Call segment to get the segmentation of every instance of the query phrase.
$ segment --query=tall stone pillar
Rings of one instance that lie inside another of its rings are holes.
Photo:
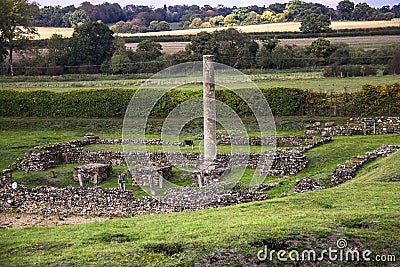
[[[206,162],[210,162],[214,160],[216,156],[216,110],[215,95],[214,72],[214,56],[210,55],[204,55],[203,58],[203,106],[204,128],[204,159]]]

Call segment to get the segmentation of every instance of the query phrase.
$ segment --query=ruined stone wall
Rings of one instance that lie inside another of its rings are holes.
[[[130,192],[117,189],[109,189],[78,187],[73,187],[69,186],[62,189],[50,187],[40,187],[29,189],[17,183],[6,177],[0,177],[0,211],[7,212],[16,212],[38,214],[92,215],[99,216],[132,216],[146,214],[168,213],[189,210],[193,210],[232,205],[270,198],[265,192],[257,191],[229,191],[222,194],[213,194],[213,196],[207,204],[201,204],[200,199],[203,195],[201,191],[195,192],[191,195],[187,187],[174,188],[167,191],[165,199],[158,199],[151,197],[144,197],[140,199],[135,198]],[[181,206],[182,200],[186,201],[191,204]],[[191,191],[197,190],[191,187]]]
[[[236,137],[232,139],[229,135],[222,135],[220,139],[217,144],[220,145],[231,145],[232,143],[235,145],[263,145],[267,146],[288,147],[300,147],[309,145],[317,141],[318,137],[312,136],[293,136],[275,137],[277,138],[271,137]]]
[[[17,159],[10,167],[11,170],[38,171],[42,171],[60,164],[69,163],[97,163],[117,165],[126,165],[126,160],[142,164],[147,164],[150,160],[156,166],[163,166],[174,165],[178,167],[192,167],[198,165],[201,155],[197,153],[165,152],[156,152],[152,153],[138,152],[126,153],[128,152],[94,152],[83,150],[83,146],[91,144],[116,144],[121,143],[121,139],[92,139],[90,140],[78,140],[59,144],[37,147],[26,153],[22,159]],[[253,168],[264,165],[273,167],[271,172],[263,170],[267,175],[283,175],[296,173],[304,168],[306,161],[305,156],[298,154],[314,147],[331,141],[330,137],[325,138],[317,137],[308,138],[294,137],[288,137],[285,142],[287,144],[300,144],[306,145],[299,148],[291,150],[287,149],[281,149],[274,152],[269,151],[263,154],[251,153],[253,154],[218,154],[215,163],[225,166],[230,165]],[[244,160],[249,157],[249,160]]]
[[[387,156],[395,152],[400,149],[400,146],[390,145],[383,145],[373,151],[365,153],[365,155],[359,156],[354,157],[342,164],[340,164],[333,170],[332,175],[331,182],[331,186],[336,186],[347,181],[352,179],[355,175],[358,169],[367,163],[380,156]]]
[[[329,122],[324,124],[317,122],[311,125],[306,125],[305,135],[313,135],[318,134],[334,136],[348,136],[355,135],[374,134],[374,122],[362,122],[366,120],[375,120],[375,134],[400,134],[400,117],[376,117],[374,118],[351,118],[347,120],[346,125],[335,125],[335,123]]]

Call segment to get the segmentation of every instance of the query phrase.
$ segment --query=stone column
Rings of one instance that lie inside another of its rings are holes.
[[[210,162],[214,160],[216,156],[216,110],[215,95],[214,72],[214,56],[210,55],[204,55],[203,58],[203,106],[204,128],[204,159],[206,162]]]

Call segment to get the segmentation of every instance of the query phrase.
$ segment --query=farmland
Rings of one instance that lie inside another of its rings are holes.
[[[399,75],[372,76],[362,77],[336,78],[323,78],[321,71],[308,72],[272,71],[266,73],[254,74],[248,74],[250,79],[252,79],[259,88],[267,88],[286,87],[319,92],[355,92],[360,89],[363,84],[377,84],[388,85],[393,84],[399,81]],[[116,89],[137,89],[147,79],[134,77],[130,78],[123,75],[119,76],[96,75],[87,76],[90,80],[76,81],[81,76],[73,75],[59,77],[60,81],[53,77],[32,77],[28,78],[24,81],[21,77],[9,78],[11,77],[4,77],[0,78],[0,90],[5,90],[9,89],[21,91],[33,91],[40,90],[56,92],[65,92],[77,90]],[[180,89],[199,90],[202,86],[194,84],[188,84],[180,87]]]
[[[335,44],[340,43],[345,43],[354,48],[374,49],[391,44],[400,43],[400,36],[395,35],[393,36],[368,36],[346,37],[327,37],[326,39],[330,41]],[[168,54],[173,54],[185,50],[185,47],[191,42],[160,42],[164,52]],[[292,45],[301,46],[310,45],[315,38],[298,38],[294,39],[280,39],[280,42],[285,45]],[[136,50],[138,43],[127,43],[126,46],[136,52]]]
[[[300,23],[294,22],[289,22],[287,23],[279,23],[255,25],[243,26],[234,27],[245,33],[264,32],[299,32]],[[388,27],[398,27],[400,26],[398,21],[350,21],[346,22],[332,22],[332,30],[355,29],[368,29]],[[228,29],[225,27],[221,27],[217,28],[205,28],[201,29],[179,30],[160,32],[153,32],[130,34],[120,34],[118,35],[124,37],[135,36],[166,36],[170,35],[174,36],[185,35],[194,35],[202,31],[206,31],[209,32],[217,30]],[[53,34],[60,34],[66,37],[72,36],[73,28],[63,28],[41,27],[37,27],[38,33],[39,35],[35,36],[35,39],[48,39]]]

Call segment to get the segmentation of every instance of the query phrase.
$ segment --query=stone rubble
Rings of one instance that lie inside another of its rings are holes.
[[[112,175],[113,169],[112,171],[112,166],[109,164],[93,163],[89,163],[91,164],[87,164],[80,166],[78,166],[74,167],[73,172],[73,177],[75,181],[79,181],[79,175],[80,175],[83,183],[90,183],[96,185],[97,185],[103,181],[106,181]]]
[[[310,191],[319,190],[325,189],[325,187],[321,185],[318,181],[312,178],[308,177],[305,177],[300,180],[297,180],[295,184],[294,191],[297,192],[301,193]]]
[[[336,186],[347,181],[352,179],[355,175],[358,169],[360,168],[365,164],[380,156],[384,157],[388,156],[393,153],[400,149],[400,146],[392,145],[383,145],[375,150],[370,152],[366,152],[365,155],[353,157],[349,160],[347,160],[344,164],[340,164],[333,170],[332,175],[331,182],[331,186]]]
[[[332,122],[326,122],[323,128],[321,122],[317,122],[311,125],[307,125],[305,130],[305,134],[308,135],[325,134],[331,136],[348,136],[355,135],[374,134],[374,123],[369,121],[375,120],[375,134],[400,134],[400,117],[386,117],[364,118],[356,117],[358,118],[349,118],[346,123],[346,125],[336,125]]]
[[[237,191],[233,190],[223,191],[219,185],[201,188],[187,187],[179,187],[169,189],[163,198],[159,199],[145,196],[140,199],[135,198],[130,192],[117,189],[107,189],[69,186],[63,189],[43,186],[30,189],[18,184],[11,179],[4,176],[0,179],[0,211],[5,212],[16,212],[36,214],[88,215],[95,216],[132,216],[146,214],[153,214],[195,210],[208,208],[225,206],[271,198],[264,193],[267,188],[263,191],[253,191],[249,190],[241,191]],[[204,190],[208,190],[208,195],[204,199]]]
[[[91,138],[87,138],[83,140],[77,140],[59,144],[37,147],[26,153],[22,159],[17,159],[10,167],[11,170],[24,170],[25,172],[36,171],[43,171],[61,164],[68,163],[81,163],[85,164],[94,163],[98,163],[116,165],[126,165],[133,166],[137,164],[147,165],[150,161],[154,166],[169,166],[174,165],[178,167],[198,167],[201,163],[201,155],[197,153],[165,152],[156,152],[152,153],[142,152],[95,152],[84,150],[83,147],[89,144],[112,144],[121,142],[121,140]],[[267,151],[263,153],[243,153],[227,154],[219,153],[214,163],[226,167],[230,166],[256,168],[259,167],[264,175],[292,175],[297,173],[307,166],[307,160],[303,152],[314,147],[333,140],[329,137],[325,138],[319,137],[308,138],[313,142],[290,137],[287,142],[291,144],[299,144],[301,140],[303,147],[290,149],[285,148],[274,151]]]

